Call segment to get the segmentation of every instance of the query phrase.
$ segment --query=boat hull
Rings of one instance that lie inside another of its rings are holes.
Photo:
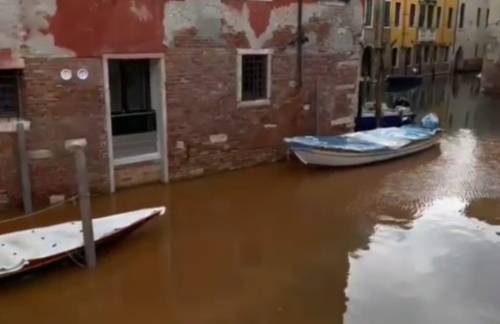
[[[309,148],[300,147],[294,148],[292,146],[291,150],[301,162],[307,165],[327,166],[338,167],[356,166],[369,164],[393,159],[417,153],[428,149],[439,144],[441,138],[440,134],[436,134],[435,136],[429,139],[413,143],[407,146],[397,150],[388,150],[369,152],[353,152],[336,150],[332,150]]]
[[[83,244],[78,245],[80,246],[73,247],[48,256],[37,258],[27,258],[28,263],[20,269],[5,273],[0,273],[0,279],[17,275],[38,269],[39,268],[61,261],[72,256],[72,254],[83,251]],[[108,235],[104,235],[95,241],[97,247],[101,246],[119,239],[131,233],[151,220],[155,217],[163,214],[165,210],[162,208],[154,208],[156,209],[151,209],[142,217],[136,221],[132,222],[127,226],[118,230],[115,230]],[[105,222],[107,218],[115,217],[113,216],[109,217],[106,217],[94,220],[94,233],[96,230],[96,222]],[[39,229],[32,229],[33,234],[34,232]],[[61,226],[65,225],[70,223],[58,225]],[[0,243],[2,237],[0,235]],[[2,246],[6,245],[2,242]],[[71,222],[72,225],[75,222]],[[25,245],[27,247],[29,243]],[[11,233],[11,235],[16,233]]]

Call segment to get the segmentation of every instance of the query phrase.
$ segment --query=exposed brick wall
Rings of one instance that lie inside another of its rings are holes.
[[[15,134],[11,133],[0,133],[0,194],[4,194],[3,205],[4,205],[10,201],[11,195],[18,198],[20,190],[20,177],[18,173],[17,145],[17,138]]]
[[[35,202],[46,203],[48,195],[64,193],[68,194],[76,192],[73,158],[64,148],[65,140],[75,138],[86,138],[88,142],[87,152],[87,160],[92,189],[105,190],[108,181],[107,152],[107,142],[105,129],[105,113],[103,95],[103,81],[101,61],[97,59],[70,59],[56,58],[54,59],[29,59],[23,75],[24,81],[24,118],[31,120],[31,129],[27,136],[29,150],[49,150],[52,154],[52,158],[40,160],[32,160],[30,166],[31,170],[32,186]],[[84,81],[78,79],[74,76],[71,81],[63,81],[60,77],[60,72],[63,68],[72,70],[74,75],[79,68],[86,68],[89,72],[89,78]]]
[[[125,188],[142,184],[150,183],[155,182],[159,182],[161,178],[161,167],[160,163],[152,162],[143,163],[126,166],[120,166],[115,169],[115,184],[118,189]]]
[[[271,106],[249,107],[237,107],[236,53],[235,49],[170,49],[167,56],[167,79],[168,127],[171,177],[177,178],[241,167],[278,159],[284,156],[285,148],[282,141],[285,136],[315,133],[316,126],[316,114],[315,109],[319,107],[321,113],[319,126],[322,134],[336,133],[339,129],[331,126],[331,120],[352,115],[350,107],[356,105],[353,103],[358,65],[356,60],[346,63],[337,61],[335,55],[311,55],[305,57],[304,86],[299,92],[294,86],[295,76],[295,55],[284,52],[276,52],[272,60],[272,102]],[[221,141],[211,141],[211,135],[220,135],[228,138]]]

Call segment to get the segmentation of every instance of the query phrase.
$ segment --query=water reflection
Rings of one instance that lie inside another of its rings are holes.
[[[499,317],[500,283],[498,279],[500,268],[500,220],[497,216],[500,205],[500,154],[498,98],[485,97],[480,91],[479,81],[473,76],[460,76],[456,79],[439,78],[434,82],[427,80],[423,87],[407,94],[419,116],[433,111],[438,114],[446,131],[442,143],[439,157],[421,165],[416,160],[413,168],[396,169],[386,176],[377,194],[386,205],[398,205],[412,215],[402,219],[391,217],[379,211],[377,224],[371,237],[368,249],[360,250],[350,254],[350,272],[346,294],[348,298],[348,307],[344,317],[344,323],[406,323],[498,323]]]
[[[498,103],[498,98],[494,98],[486,96],[481,92],[481,83],[479,78],[472,74],[464,75],[442,76],[433,80],[430,78],[425,78],[422,87],[402,94],[387,94],[387,101],[392,102],[400,95],[409,99],[415,112],[420,116],[430,112],[434,112],[440,117],[443,127],[448,131],[457,131],[461,129],[471,129],[480,134],[500,132],[499,128],[491,118],[500,118],[500,111],[495,108]]]
[[[456,197],[443,197],[432,202],[422,210],[411,231],[392,226],[378,225],[371,239],[369,250],[360,252],[358,258],[350,258],[350,275],[346,292],[349,297],[348,310],[343,318],[345,323],[369,323],[373,324],[402,323],[497,323],[500,313],[498,302],[500,283],[498,279],[500,252],[499,247],[500,239],[492,228],[472,219],[465,218],[463,213],[467,203]]]

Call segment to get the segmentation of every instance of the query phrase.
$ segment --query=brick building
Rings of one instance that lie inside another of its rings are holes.
[[[88,141],[87,153],[93,191],[112,192],[118,188],[154,181],[186,178],[223,170],[229,170],[275,160],[283,156],[283,136],[314,133],[329,134],[346,131],[352,127],[352,117],[357,104],[357,82],[362,14],[361,0],[305,0],[303,7],[302,69],[298,68],[297,32],[298,0],[74,0],[0,0],[0,199],[18,203],[21,193],[15,127],[20,120],[28,124],[27,141],[33,196],[37,203],[46,204],[50,195],[74,193],[75,189],[72,158],[64,149],[64,140],[85,137]]]

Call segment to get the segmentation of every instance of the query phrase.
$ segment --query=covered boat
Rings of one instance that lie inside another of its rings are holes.
[[[387,87],[386,91],[394,93],[397,92],[404,92],[415,89],[423,84],[423,77],[420,75],[391,75],[386,78]]]
[[[436,123],[431,123],[431,125],[425,127],[421,125],[410,125],[401,127],[381,128],[369,131],[365,131],[330,137],[320,137],[310,136],[287,138],[285,140],[289,147],[290,151],[294,153],[300,161],[307,165],[336,166],[354,166],[368,164],[396,158],[408,155],[425,150],[439,143],[441,132]]]
[[[416,116],[412,110],[409,101],[403,98],[399,98],[395,100],[393,107],[389,107],[385,102],[381,104],[382,114],[380,123],[381,127],[401,127],[401,126],[413,123]],[[361,115],[356,118],[356,130],[361,131],[369,130],[377,128],[377,124],[375,108],[375,102],[371,101],[364,104],[361,111]]]
[[[0,235],[0,278],[9,276],[41,267],[68,257],[75,252],[82,249],[83,245],[82,224],[80,220],[56,225],[25,230]],[[93,226],[95,242],[99,245],[133,231],[154,217],[165,213],[165,207],[145,209],[94,219]]]

